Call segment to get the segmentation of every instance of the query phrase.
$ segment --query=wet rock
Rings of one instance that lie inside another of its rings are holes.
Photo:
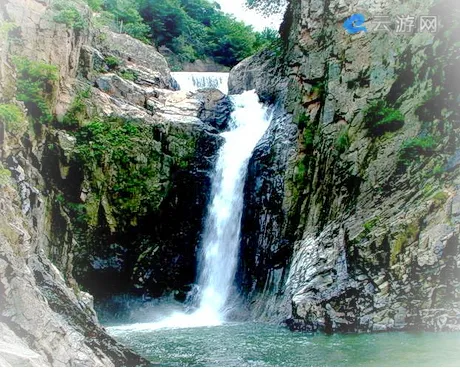
[[[1,191],[0,204],[3,210],[0,219],[0,312],[1,320],[0,349],[3,363],[13,366],[19,364],[48,365],[113,365],[122,363],[127,364],[142,364],[146,362],[121,346],[108,336],[94,321],[94,312],[88,313],[91,305],[86,305],[83,310],[73,291],[66,286],[64,279],[55,266],[48,261],[40,248],[36,249],[44,239],[36,236],[43,231],[45,205],[38,209],[34,206],[27,217],[22,214],[16,204],[18,200],[16,191],[9,185]],[[29,218],[31,212],[40,216],[33,223]]]
[[[230,98],[217,89],[203,89],[196,92],[194,97],[202,102],[202,106],[199,113],[199,118],[205,123],[215,128],[220,132],[221,132],[227,129],[232,109],[232,104]]]
[[[280,60],[276,57],[272,51],[268,50],[257,54],[244,60],[231,70],[228,83],[229,87],[229,94],[240,94],[245,91],[255,90],[263,102],[273,103],[276,99],[280,99],[284,95],[287,81],[283,76],[283,67]],[[266,74],[269,73],[270,77],[268,79]]]

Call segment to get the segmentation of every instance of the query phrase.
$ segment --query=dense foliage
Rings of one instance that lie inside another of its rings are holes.
[[[27,122],[24,116],[22,110],[18,106],[11,104],[0,104],[0,122],[3,123],[7,132],[20,136],[25,130],[27,126]]]
[[[246,4],[249,8],[258,10],[259,11],[263,14],[268,15],[279,13],[284,9],[287,4],[287,0],[246,0]]]
[[[79,160],[90,172],[94,172],[96,167],[100,169],[105,177],[105,190],[118,212],[123,213],[127,219],[137,216],[148,210],[148,203],[158,196],[159,188],[158,178],[162,160],[158,159],[149,160],[146,158],[154,158],[158,155],[153,145],[149,143],[153,132],[151,127],[120,119],[113,118],[105,121],[95,121],[89,122],[76,133],[77,143],[77,155]],[[104,191],[101,185],[97,184],[94,190],[98,192]],[[98,182],[98,178],[94,176],[93,181]]]
[[[42,62],[35,61],[25,58],[17,57],[13,59],[17,73],[17,99],[24,102],[28,110],[28,114],[41,123],[49,123],[52,119],[52,114],[51,107],[55,89],[59,76],[58,67]]]
[[[278,37],[277,32],[268,28],[262,32],[255,32],[252,27],[248,26],[229,15],[222,12],[218,3],[204,0],[85,0],[94,10],[101,11],[101,18],[118,31],[124,32],[146,42],[150,41],[159,47],[166,47],[171,50],[179,62],[192,62],[198,59],[210,58],[218,63],[231,67],[243,59],[272,44]]]
[[[417,160],[421,156],[430,156],[434,153],[435,149],[438,144],[437,140],[431,135],[425,136],[418,136],[405,141],[402,145],[399,154],[399,162],[407,166],[412,162]]]

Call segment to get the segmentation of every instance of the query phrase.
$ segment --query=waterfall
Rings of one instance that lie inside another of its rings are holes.
[[[192,91],[202,88],[217,88],[225,94],[229,93],[228,92],[228,83],[229,73],[196,72],[174,72],[170,74],[177,81],[179,85],[181,90]]]
[[[226,303],[231,291],[237,264],[240,236],[241,220],[243,207],[244,184],[246,176],[248,162],[255,147],[268,127],[270,118],[266,107],[259,103],[258,97],[253,90],[236,96],[231,96],[235,107],[232,117],[229,131],[221,134],[226,140],[220,150],[213,178],[212,195],[204,230],[201,253],[201,259],[198,270],[199,302],[198,312],[202,313],[210,319],[221,321],[225,316]]]
[[[232,292],[239,251],[241,222],[243,208],[244,186],[249,160],[255,147],[267,129],[271,118],[268,107],[261,104],[255,91],[249,91],[240,95],[230,96],[234,105],[234,110],[231,116],[230,130],[221,134],[225,141],[220,149],[212,179],[212,191],[205,222],[198,265],[197,292],[194,297],[196,310],[190,313],[177,312],[157,322],[137,324],[127,326],[113,327],[112,330],[147,330],[163,328],[176,328],[220,325],[225,321],[226,311],[230,308],[227,304]]]

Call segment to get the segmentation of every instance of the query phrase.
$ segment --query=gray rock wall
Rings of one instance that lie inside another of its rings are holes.
[[[255,249],[246,263],[253,264],[256,269],[270,266],[271,272],[259,274],[246,273],[246,284],[264,285],[257,296],[249,293],[259,310],[268,310],[272,319],[285,320],[294,329],[337,331],[375,331],[399,329],[459,330],[458,220],[456,216],[459,170],[458,164],[450,165],[459,149],[458,85],[458,63],[455,47],[459,16],[455,2],[446,1],[393,3],[389,1],[309,1],[297,0],[290,3],[282,28],[285,49],[279,69],[267,68],[270,63],[263,54],[243,62],[230,75],[233,91],[256,88],[262,96],[275,93],[297,125],[295,152],[289,157],[287,169],[281,172],[282,187],[277,179],[265,183],[268,193],[278,187],[284,198],[267,211],[261,208],[266,196],[254,200],[259,207],[251,218],[275,218],[286,209],[280,221],[257,224],[264,240],[249,238],[243,247]],[[443,28],[437,33],[396,34],[373,32],[350,35],[341,27],[345,18],[359,11],[371,20],[376,15],[438,15]],[[377,129],[373,125],[379,120],[369,112],[374,105],[382,115],[399,110],[404,117],[404,123]],[[271,165],[256,155],[257,176],[250,177],[248,182],[257,182],[257,177],[270,177]],[[287,266],[270,265],[270,260],[277,257],[278,246],[289,239],[283,261]],[[276,289],[281,307],[270,310],[270,294]],[[420,139],[434,139],[429,150],[417,146]],[[270,82],[274,80],[289,84],[282,92]],[[274,147],[272,157],[285,156],[285,151]],[[279,278],[270,275],[288,272],[279,287]],[[279,223],[284,224],[285,231],[279,231]],[[414,143],[418,148],[406,148]],[[265,75],[276,72],[272,78]]]

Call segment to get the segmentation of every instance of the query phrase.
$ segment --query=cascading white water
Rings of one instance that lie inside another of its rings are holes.
[[[177,81],[179,85],[181,90],[190,91],[195,91],[201,88],[217,88],[225,94],[229,93],[228,92],[228,85],[229,73],[198,72],[174,72],[170,74]]]
[[[202,260],[200,264],[198,284],[201,290],[199,308],[208,318],[216,320],[223,320],[225,308],[232,286],[236,270],[240,236],[241,220],[243,208],[243,192],[248,162],[256,145],[263,135],[268,127],[270,118],[266,107],[259,103],[257,95],[253,90],[236,96],[232,96],[235,109],[232,115],[230,130],[221,134],[226,140],[219,153],[213,181],[212,197],[205,226],[202,247]]]
[[[163,328],[176,328],[221,325],[225,320],[225,315],[228,308],[226,304],[230,296],[236,271],[240,239],[241,220],[243,208],[244,185],[249,160],[255,147],[267,129],[271,118],[267,107],[260,103],[257,94],[253,91],[249,91],[240,95],[230,96],[235,107],[231,117],[230,130],[221,134],[225,141],[219,152],[213,177],[212,194],[205,223],[198,273],[198,293],[196,297],[198,308],[192,313],[175,313],[159,322],[139,324],[127,326],[113,327],[114,330],[147,330]]]

